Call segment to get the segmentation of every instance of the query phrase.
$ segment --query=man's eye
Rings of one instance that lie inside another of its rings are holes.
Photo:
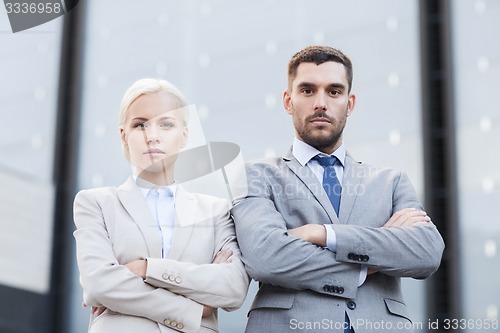
[[[341,94],[341,92],[337,90],[334,90],[329,93],[333,96],[336,96]]]
[[[313,90],[311,89],[303,89],[302,92],[303,94],[308,95],[312,94],[313,92]]]

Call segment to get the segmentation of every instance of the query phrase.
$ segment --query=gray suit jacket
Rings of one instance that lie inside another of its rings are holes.
[[[179,186],[175,198],[176,218],[171,248],[167,258],[161,258],[161,236],[138,186],[131,178],[118,188],[109,187],[81,191],[76,195],[74,207],[74,218],[77,229],[74,233],[77,247],[77,257],[86,305],[102,305],[108,308],[102,315],[90,317],[89,333],[115,333],[218,332],[217,313],[202,318],[202,303],[211,307],[238,308],[246,297],[249,279],[240,260],[240,255],[235,236],[234,225],[230,217],[226,200],[200,194],[188,193]],[[145,258],[149,261],[145,281],[131,272],[123,265],[131,261]],[[232,263],[211,264],[215,255],[223,248],[230,248],[233,252]]]
[[[439,267],[444,246],[442,238],[433,223],[424,223],[404,228],[382,228],[395,211],[410,207],[422,208],[406,175],[399,171],[371,166],[354,161],[350,155],[346,156],[339,218],[337,217],[322,185],[307,166],[302,167],[290,151],[285,157],[254,162],[247,165],[248,194],[236,200],[232,212],[244,264],[250,276],[261,284],[250,311],[246,332],[254,333],[304,331],[311,332],[343,332],[344,315],[347,311],[356,333],[373,332],[411,332],[411,322],[400,288],[400,277],[428,278]],[[332,223],[337,239],[337,253],[331,252],[287,233],[287,229],[295,228],[308,223],[326,224]],[[365,282],[358,287],[361,263],[374,268],[379,272],[368,276]]]

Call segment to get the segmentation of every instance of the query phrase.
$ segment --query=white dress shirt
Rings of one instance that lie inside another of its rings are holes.
[[[133,177],[140,189],[146,201],[149,210],[158,227],[158,230],[161,236],[162,242],[162,257],[167,258],[172,243],[172,239],[175,221],[175,196],[177,188],[177,184],[174,183],[168,186],[158,186],[133,175]],[[164,192],[171,192],[170,196]]]

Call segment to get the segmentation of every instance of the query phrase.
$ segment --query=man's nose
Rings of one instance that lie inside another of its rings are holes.
[[[326,97],[325,97],[323,93],[318,93],[316,96],[315,100],[314,109],[320,111],[326,111],[327,109]]]

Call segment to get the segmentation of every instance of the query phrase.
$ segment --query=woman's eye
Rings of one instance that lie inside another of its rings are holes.
[[[144,129],[146,127],[144,123],[136,123],[138,124],[134,124],[133,127],[133,128],[137,128]]]
[[[171,128],[175,126],[171,123],[162,123],[160,126],[160,127],[165,128]]]

